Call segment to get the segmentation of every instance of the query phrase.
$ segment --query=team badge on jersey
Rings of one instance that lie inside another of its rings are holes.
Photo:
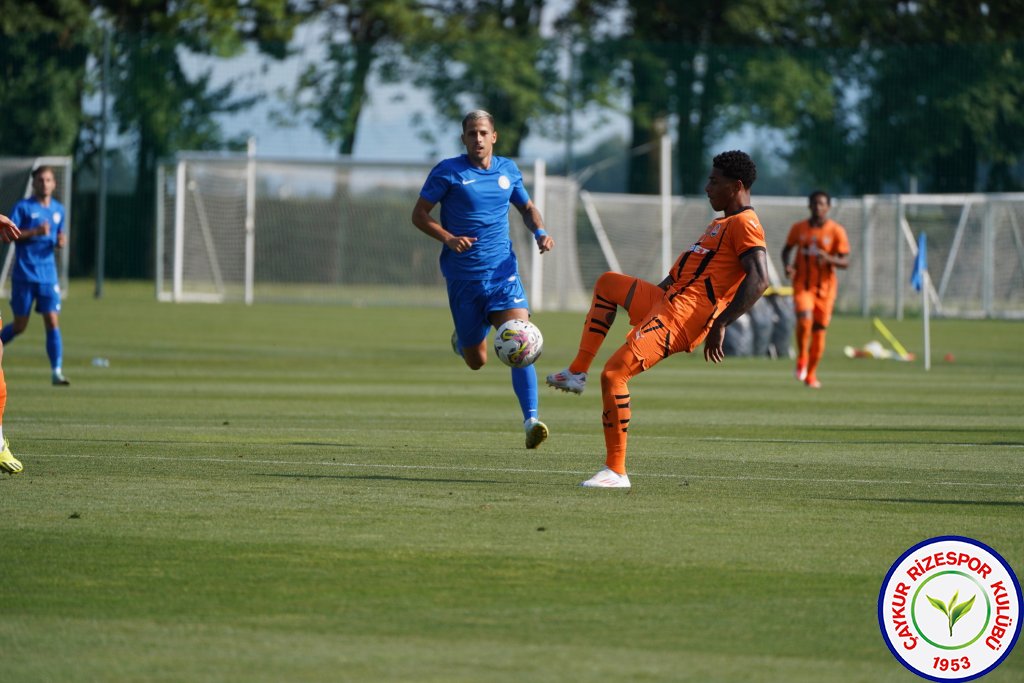
[[[509,178],[505,175],[501,175],[498,180],[499,187],[504,190],[508,190],[511,186],[511,182]]]

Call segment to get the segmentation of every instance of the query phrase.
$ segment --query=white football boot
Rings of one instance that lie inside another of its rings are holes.
[[[581,483],[582,487],[603,488],[630,488],[631,484],[628,475],[624,474],[621,475],[608,468],[604,468],[589,479]]]
[[[560,390],[577,394],[582,394],[585,388],[587,377],[587,372],[573,373],[567,368],[563,370],[546,376],[546,384]]]

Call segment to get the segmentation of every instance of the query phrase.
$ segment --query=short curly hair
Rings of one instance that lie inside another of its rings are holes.
[[[745,188],[750,189],[757,177],[757,170],[755,164],[747,153],[737,150],[720,153],[714,157],[712,165],[720,170],[728,178],[741,181]]]
[[[808,195],[808,201],[813,203],[816,197],[821,196],[826,199],[827,204],[831,206],[832,200],[831,195],[827,192],[823,190],[816,190]]]

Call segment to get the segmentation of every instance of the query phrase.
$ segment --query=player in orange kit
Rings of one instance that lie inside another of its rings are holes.
[[[825,191],[815,191],[808,198],[811,217],[793,225],[790,230],[782,254],[787,276],[792,280],[794,292],[793,296],[796,315],[796,337],[797,353],[796,378],[812,388],[821,388],[816,374],[825,346],[825,334],[831,318],[837,291],[836,268],[844,269],[848,267],[850,250],[847,234],[844,227],[827,217],[832,203],[830,196]],[[789,258],[795,250],[796,258]]]
[[[704,360],[718,363],[724,359],[723,343],[726,327],[751,308],[768,286],[765,235],[759,220],[750,204],[750,188],[756,178],[756,166],[745,152],[731,151],[716,155],[705,189],[713,210],[725,212],[722,217],[714,218],[697,241],[679,256],[666,278],[659,285],[619,273],[607,272],[595,282],[591,307],[584,324],[578,354],[565,370],[547,376],[549,386],[579,394],[585,389],[587,373],[621,306],[628,312],[632,328],[624,344],[610,356],[601,374],[602,416],[606,448],[606,467],[582,484],[586,487],[629,488],[631,484],[625,469],[627,435],[631,414],[628,380],[675,353],[693,351],[705,337]]]
[[[0,471],[5,472],[11,475],[21,473],[24,469],[22,464],[11,452],[7,439],[2,436],[2,420],[7,398],[7,387],[1,366],[0,368]],[[0,214],[0,238],[4,243],[8,243],[18,238],[21,233],[16,224],[5,215]],[[0,345],[0,362],[2,362],[2,345]]]

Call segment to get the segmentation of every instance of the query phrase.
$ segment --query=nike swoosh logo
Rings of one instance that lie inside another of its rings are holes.
[[[524,299],[526,298],[514,298],[513,301],[513,303],[520,303],[526,300]]]
[[[461,181],[463,185],[467,185],[476,182],[476,180],[474,179],[466,180],[464,179]]]

